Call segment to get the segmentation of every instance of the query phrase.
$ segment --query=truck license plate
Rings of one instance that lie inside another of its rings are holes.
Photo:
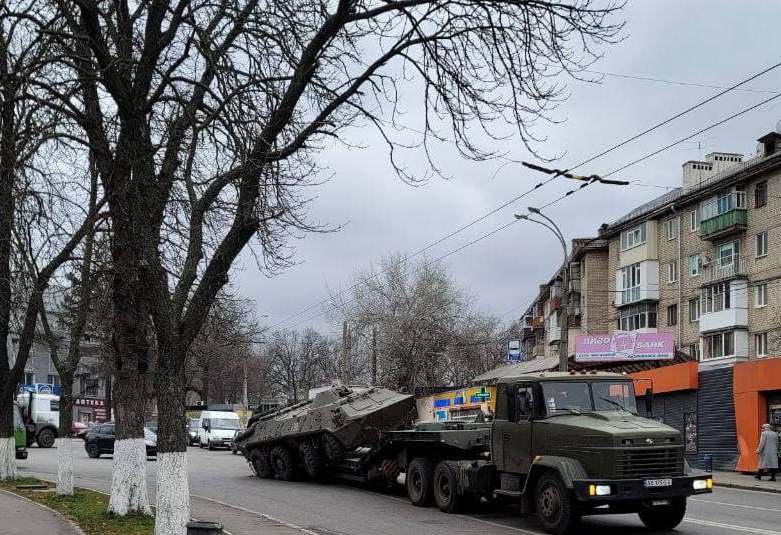
[[[645,480],[644,484],[646,488],[668,487],[672,485],[672,479],[653,479]]]

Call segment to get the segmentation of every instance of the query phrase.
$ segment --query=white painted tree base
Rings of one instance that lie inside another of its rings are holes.
[[[111,493],[107,512],[122,516],[132,512],[140,512],[144,514],[151,514],[147,493],[146,468],[146,447],[144,438],[135,438],[115,440],[113,459]]]
[[[17,475],[15,452],[15,437],[8,437],[6,438],[0,438],[0,481],[16,479]]]
[[[57,486],[56,491],[58,495],[64,495],[71,496],[74,494],[73,483],[74,472],[73,465],[73,449],[72,445],[73,441],[71,438],[58,438],[56,441],[58,463]]]
[[[186,535],[186,525],[190,517],[189,489],[186,452],[174,452],[172,453],[158,453],[158,467],[157,502],[155,520],[155,535]]]

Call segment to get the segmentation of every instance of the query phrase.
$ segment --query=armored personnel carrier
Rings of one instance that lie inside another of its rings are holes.
[[[349,387],[336,382],[331,388],[317,394],[314,398],[271,413],[254,416],[249,422],[247,430],[236,437],[237,448],[243,453],[256,475],[262,478],[296,479],[302,467],[309,477],[317,479],[323,476],[329,468],[334,468],[356,457],[347,455],[365,446],[377,444],[388,431],[406,428],[413,422],[416,412],[413,396],[378,387]]]

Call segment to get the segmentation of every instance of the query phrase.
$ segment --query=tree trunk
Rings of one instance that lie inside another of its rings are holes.
[[[15,451],[15,441],[13,419],[13,412],[15,408],[13,404],[13,396],[4,394],[3,399],[0,403],[0,481],[12,480],[17,478]],[[0,387],[1,392],[3,387]]]
[[[190,517],[189,489],[187,465],[187,438],[185,429],[186,419],[185,413],[186,379],[184,371],[175,362],[184,362],[184,359],[170,359],[161,353],[155,387],[158,405],[158,461],[157,510],[155,522],[155,535],[185,535],[187,523]]]
[[[112,472],[112,484],[108,512],[122,516],[132,512],[151,513],[147,493],[146,462],[146,449],[143,426],[144,397],[145,388],[138,383],[144,379],[143,374],[123,374],[118,372],[114,386],[114,401],[116,409],[115,439]]]
[[[74,494],[73,485],[74,474],[73,467],[73,452],[71,431],[73,420],[73,386],[74,374],[72,370],[60,371],[61,386],[62,392],[60,397],[59,412],[59,429],[57,443],[58,464],[57,485],[57,494],[70,496]]]

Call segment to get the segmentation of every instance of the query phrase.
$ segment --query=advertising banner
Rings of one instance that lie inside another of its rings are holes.
[[[508,342],[507,360],[511,362],[520,362],[524,360],[524,358],[521,346],[521,340],[512,340]]]
[[[618,331],[611,334],[585,335],[579,335],[576,339],[576,362],[604,362],[654,360],[670,360],[674,358],[674,333],[645,333]]]

